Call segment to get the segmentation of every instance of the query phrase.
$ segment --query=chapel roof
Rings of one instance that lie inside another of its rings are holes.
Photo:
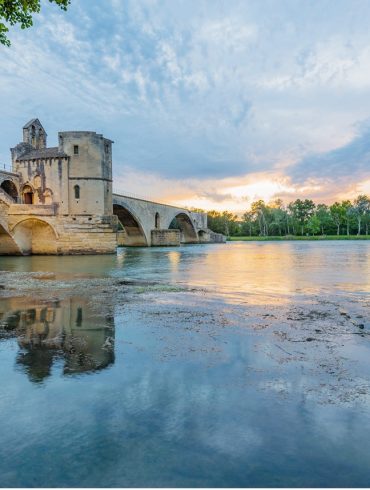
[[[67,154],[61,151],[60,151],[58,147],[48,147],[50,148],[33,149],[19,157],[17,160],[22,161],[22,160],[43,159],[56,158],[60,157],[60,158],[69,156]]]

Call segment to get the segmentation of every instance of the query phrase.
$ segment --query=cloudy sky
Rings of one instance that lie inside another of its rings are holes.
[[[156,200],[200,207],[244,211],[254,199],[282,197],[287,202],[300,196],[326,202],[370,191],[370,1],[366,0],[131,0],[73,0],[67,14],[46,2],[30,30],[11,29],[12,48],[0,47],[0,164],[9,164],[9,147],[20,141],[22,125],[34,116],[40,119],[49,135],[49,145],[56,145],[58,130],[94,130],[114,140],[114,189]]]

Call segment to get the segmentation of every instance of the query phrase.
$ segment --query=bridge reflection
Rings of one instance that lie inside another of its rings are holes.
[[[106,315],[102,316],[93,312],[86,300],[79,298],[74,298],[58,301],[41,301],[24,298],[14,298],[0,301],[0,341],[4,339],[16,338],[19,349],[16,358],[16,363],[19,369],[25,373],[32,382],[41,383],[50,375],[54,365],[61,365],[63,375],[73,375],[94,372],[106,368],[114,363],[114,320],[113,315]]]

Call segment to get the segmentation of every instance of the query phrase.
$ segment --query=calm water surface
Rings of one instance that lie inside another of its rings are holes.
[[[0,485],[13,487],[32,486],[210,486],[222,487],[267,486],[370,486],[370,242],[338,242],[234,243],[173,248],[120,249],[116,256],[57,257],[0,257],[0,285],[6,272],[55,272],[49,295],[16,293],[0,299]],[[89,298],[89,291],[60,295],[53,291],[53,282],[104,278],[158,282],[171,287],[137,291],[130,299],[110,302]],[[315,333],[302,334],[304,328]]]

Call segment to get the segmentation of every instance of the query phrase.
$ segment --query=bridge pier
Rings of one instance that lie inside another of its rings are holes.
[[[155,229],[151,231],[151,246],[179,246],[181,243],[181,234],[180,230],[174,229]]]

